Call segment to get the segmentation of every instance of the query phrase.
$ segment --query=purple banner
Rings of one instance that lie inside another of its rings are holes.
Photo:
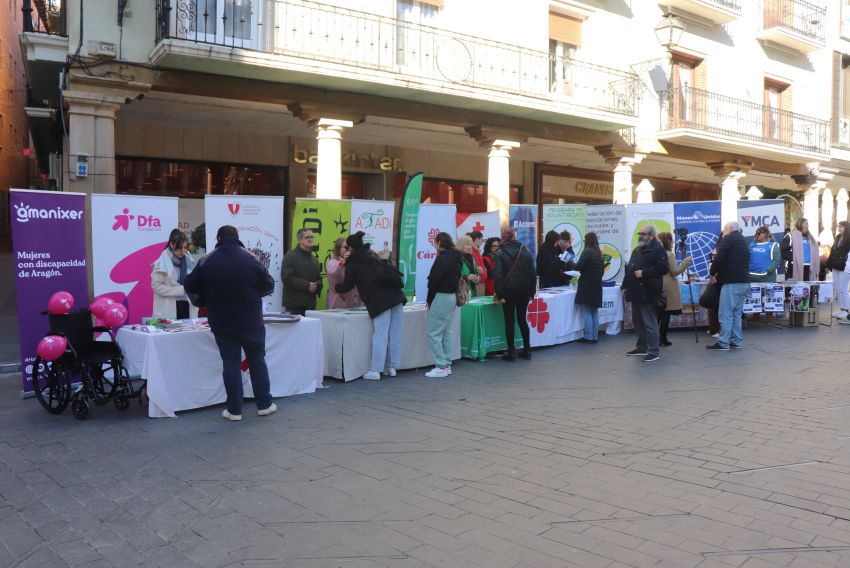
[[[31,375],[38,342],[50,328],[48,318],[40,313],[46,310],[49,297],[57,291],[68,291],[74,298],[74,309],[85,308],[89,304],[86,259],[85,194],[21,190],[12,189],[10,195],[14,264],[16,283],[16,298],[23,383],[23,392],[32,392]]]

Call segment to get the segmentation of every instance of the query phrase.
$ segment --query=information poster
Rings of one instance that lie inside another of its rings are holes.
[[[587,207],[587,231],[596,233],[599,241],[604,263],[603,280],[621,282],[624,274],[623,268],[625,264],[624,256],[625,242],[625,206],[613,204],[611,205],[592,205]]]
[[[510,226],[514,228],[517,234],[517,240],[524,244],[531,254],[536,264],[537,248],[537,229],[538,205],[531,205],[511,204],[509,211],[509,220]]]
[[[581,204],[568,205],[548,204],[543,204],[543,236],[551,230],[558,232],[568,231],[571,235],[573,251],[577,258],[579,257],[583,248],[583,242],[584,236],[587,231],[587,205]]]
[[[738,201],[738,221],[742,229],[742,233],[749,243],[753,240],[757,229],[762,226],[767,226],[776,242],[781,242],[785,231],[785,208],[784,201],[780,199],[773,200],[744,200]]]
[[[763,311],[762,296],[762,286],[758,284],[752,284],[747,293],[743,307],[743,313],[748,314],[760,313]]]
[[[700,201],[696,202],[674,203],[674,241],[676,256],[679,262],[687,256],[691,256],[693,260],[691,271],[702,279],[708,278],[711,259],[711,254],[715,247],[721,230],[721,201]]]
[[[139,324],[142,318],[151,316],[153,308],[153,291],[151,285],[152,265],[166,247],[170,231],[178,227],[178,199],[174,197],[154,197],[96,193],[91,196],[92,255],[94,290],[94,296],[105,295],[128,308],[128,324]]]
[[[299,229],[304,228],[312,230],[314,237],[313,253],[319,262],[323,283],[322,291],[317,301],[317,309],[324,309],[326,304],[327,286],[326,266],[328,260],[332,257],[334,242],[341,237],[347,237],[351,232],[351,222],[352,202],[348,200],[333,200],[298,198],[296,202],[291,239],[292,247],[298,246],[296,235]]]
[[[220,226],[231,225],[238,230],[240,239],[247,249],[256,255],[275,280],[275,289],[272,295],[263,298],[263,311],[280,311],[282,299],[281,269],[284,253],[284,197],[278,196],[206,195],[205,200],[206,234],[208,249],[212,250],[215,245],[215,236]]]
[[[638,245],[638,232],[644,225],[652,225],[657,233],[664,232],[672,232],[674,223],[674,203],[648,203],[646,204],[630,204],[625,206],[627,246],[625,258],[627,264],[632,250]]]
[[[364,243],[369,244],[372,250],[384,259],[390,259],[393,247],[393,236],[395,203],[386,201],[364,200],[351,200],[351,234],[361,231],[365,232]]]
[[[456,230],[456,205],[428,205],[424,204],[420,206],[417,228],[416,253],[416,285],[415,289],[417,301],[426,301],[428,276],[432,267],[437,254],[435,246],[435,238],[439,232],[446,232],[452,235]]]
[[[769,284],[764,288],[763,309],[764,312],[776,313],[780,313],[784,312],[784,301],[785,303],[784,288],[782,284]]]
[[[834,282],[818,282],[818,304],[830,304],[833,302]]]
[[[85,193],[19,190],[11,189],[10,199],[17,316],[22,375],[22,390],[27,393],[33,390],[31,379],[37,344],[50,328],[48,318],[41,313],[47,309],[48,300],[53,293],[67,290],[74,298],[74,309],[85,308],[89,303],[86,252],[86,234]]]
[[[810,284],[795,284],[791,287],[790,294],[790,311],[795,312],[809,312],[811,289]]]

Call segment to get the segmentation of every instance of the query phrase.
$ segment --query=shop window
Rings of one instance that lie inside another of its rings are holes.
[[[487,200],[488,196],[487,185],[478,183],[427,178],[423,179],[422,195],[422,203],[443,204],[455,204],[459,213],[478,213],[487,211]],[[394,198],[401,199],[406,183],[402,176],[397,176],[394,186]],[[521,203],[520,186],[511,186],[510,195],[510,203]]]
[[[117,192],[124,194],[153,195],[200,198],[206,195],[226,194],[241,195],[286,195],[286,168],[280,167],[233,164],[160,160],[137,158],[117,157],[116,162],[116,178]]]
[[[342,198],[353,199],[362,199],[365,197],[366,175],[349,174],[342,174]],[[308,196],[315,197],[317,188],[316,175],[311,173],[307,178],[307,192]]]

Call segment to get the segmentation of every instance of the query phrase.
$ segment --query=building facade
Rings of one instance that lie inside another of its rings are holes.
[[[24,31],[21,36],[31,88],[41,107],[29,109],[42,173],[65,190],[183,196],[196,211],[206,193],[285,194],[290,213],[297,196],[321,196],[398,199],[409,173],[425,173],[424,199],[457,204],[461,212],[506,209],[509,203],[632,203],[637,182],[647,179],[655,201],[718,199],[732,205],[751,186],[766,196],[788,194],[809,207],[850,182],[850,106],[845,107],[844,75],[850,64],[846,3],[811,0],[671,0],[636,2],[605,0],[350,0],[167,0],[96,3],[89,0],[23,1]],[[76,164],[87,163],[88,176],[76,176]]]

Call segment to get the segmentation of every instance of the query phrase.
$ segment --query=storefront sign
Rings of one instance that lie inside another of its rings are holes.
[[[95,296],[106,295],[127,307],[129,316],[127,324],[140,324],[141,318],[151,316],[153,308],[153,291],[151,285],[151,266],[157,259],[166,245],[170,231],[178,227],[178,199],[170,197],[149,197],[114,194],[92,194],[92,254],[94,290]]]
[[[435,246],[435,239],[438,233],[446,232],[452,235],[456,230],[456,205],[420,205],[417,227],[416,252],[416,297],[418,301],[425,301],[427,297],[427,279],[437,254]]]
[[[263,307],[265,311],[280,311],[282,303],[282,285],[280,281],[281,269],[284,252],[284,197],[277,196],[206,195],[204,203],[205,210],[207,246],[210,251],[215,247],[215,236],[220,226],[231,225],[237,229],[240,239],[247,249],[255,255],[270,273],[276,282],[273,294],[263,298]]]
[[[609,202],[613,200],[613,183],[602,181],[547,175],[543,175],[543,192],[557,197],[574,198],[579,198],[587,200],[605,200]]]
[[[586,232],[587,212],[587,206],[582,204],[568,205],[543,204],[543,233],[544,235],[551,230],[561,233],[564,231],[569,231],[572,241],[573,252],[578,258],[583,248],[583,240]]]
[[[721,228],[721,203],[717,201],[704,201],[700,202],[683,202],[674,204],[674,220],[675,230],[682,232],[674,234],[674,250],[679,261],[690,255],[693,259],[691,271],[703,279],[708,278],[712,252],[717,242]],[[688,234],[681,240],[685,230]]]
[[[342,153],[342,164],[343,168],[354,168],[376,170],[387,172],[402,171],[402,159],[378,154],[374,152],[366,153],[359,153],[355,151],[350,151]],[[318,164],[318,152],[313,150],[308,150],[300,147],[296,144],[292,145],[292,161],[297,164],[309,164],[314,166]]]
[[[622,282],[623,276],[625,241],[625,206],[613,204],[611,205],[593,205],[587,207],[587,231],[596,233],[602,253],[604,264],[603,280],[610,281]]]
[[[47,309],[48,299],[56,291],[68,291],[74,298],[74,310],[87,307],[89,303],[86,253],[85,194],[60,192],[19,190],[11,189],[10,196],[18,330],[22,375],[22,390],[27,393],[33,390],[31,382],[32,366],[37,356],[36,345],[50,328],[48,318],[41,313]]]

